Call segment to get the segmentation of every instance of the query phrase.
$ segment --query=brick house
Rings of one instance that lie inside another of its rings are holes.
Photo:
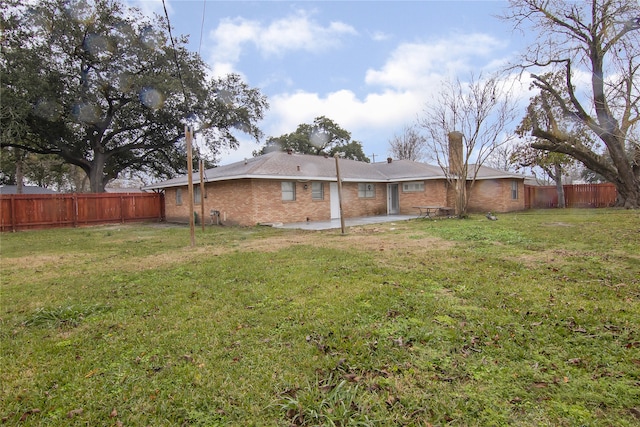
[[[200,203],[204,202],[205,216],[216,210],[219,214],[218,219],[225,224],[250,225],[269,223],[285,223],[309,221],[323,221],[340,217],[336,160],[330,157],[278,152],[271,153],[204,171],[205,191],[200,195],[199,174],[194,173],[194,210],[199,216],[201,211]],[[368,163],[340,158],[339,167],[342,185],[343,214],[345,218],[381,215],[417,214],[416,206],[451,206],[452,191],[441,169],[435,166],[406,160],[390,160],[380,163]],[[470,211],[504,212],[524,209],[523,184],[525,177],[481,166],[470,197]],[[143,187],[147,190],[165,191],[165,209],[167,222],[189,222],[188,177],[184,176]]]

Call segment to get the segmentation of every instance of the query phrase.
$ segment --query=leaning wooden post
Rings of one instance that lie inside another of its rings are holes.
[[[187,155],[188,180],[189,206],[190,230],[190,237],[191,247],[195,247],[195,230],[194,207],[193,175],[192,152],[192,131],[189,125],[185,125],[185,132]]]
[[[203,233],[205,230],[205,209],[204,202],[205,194],[204,171],[204,160],[201,159],[199,162],[199,171],[200,185],[201,219],[201,226]]]
[[[336,170],[338,190],[339,206],[341,226],[341,230],[342,234],[345,234],[345,224],[343,212],[343,204],[342,187],[342,183],[339,166],[339,153],[334,154],[336,165]]]
[[[463,134],[457,131],[453,131],[448,134],[449,162],[449,177],[454,180],[455,196],[455,214],[461,219],[466,213],[466,170],[463,159]]]

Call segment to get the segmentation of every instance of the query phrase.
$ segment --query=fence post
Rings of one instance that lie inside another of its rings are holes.
[[[123,224],[125,223],[124,204],[124,196],[122,195],[120,195],[120,214],[121,224]]]
[[[79,216],[78,209],[78,198],[77,193],[73,193],[72,199],[73,205],[73,226],[75,229],[78,225],[78,214]]]
[[[10,212],[11,218],[11,228],[12,232],[16,232],[16,223],[15,202],[15,198],[12,194],[10,197],[10,208],[11,214]]]

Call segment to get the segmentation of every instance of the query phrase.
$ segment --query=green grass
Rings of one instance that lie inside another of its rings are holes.
[[[196,234],[197,247],[190,248],[188,228],[150,224],[6,233],[1,235],[0,340],[0,416],[4,425],[245,426],[335,425],[340,426],[579,426],[640,425],[640,216],[637,211],[607,210],[550,210],[500,215],[496,222],[477,215],[465,220],[420,220],[354,228],[343,237],[338,231],[310,232],[264,228],[213,227]]]

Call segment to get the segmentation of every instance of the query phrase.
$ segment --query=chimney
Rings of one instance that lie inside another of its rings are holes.
[[[457,131],[453,131],[448,134],[449,146],[449,174],[461,175],[463,167],[463,134]]]
[[[392,163],[393,159],[390,157],[387,158],[387,163],[390,163],[388,164]]]

